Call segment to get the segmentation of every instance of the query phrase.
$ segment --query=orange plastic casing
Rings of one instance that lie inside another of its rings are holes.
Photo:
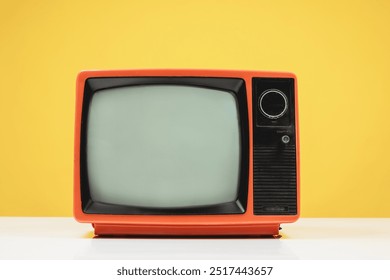
[[[161,69],[157,70],[109,70],[83,71],[77,76],[76,95],[74,155],[74,216],[77,221],[87,223],[92,223],[95,230],[95,235],[171,235],[180,236],[185,235],[189,236],[216,235],[278,235],[280,224],[293,222],[298,219],[300,211],[300,181],[298,113],[297,86],[296,76],[292,73],[230,70],[201,70],[179,69]],[[81,126],[84,89],[86,79],[96,77],[138,77],[136,76],[151,77],[155,76],[164,77],[208,77],[239,78],[245,81],[247,96],[249,127],[249,171],[247,209],[244,214],[202,215],[120,215],[98,214],[85,214],[82,209],[80,177],[80,144]],[[254,215],[253,208],[253,150],[252,81],[254,77],[294,78],[295,109],[296,157],[297,191],[297,215]]]

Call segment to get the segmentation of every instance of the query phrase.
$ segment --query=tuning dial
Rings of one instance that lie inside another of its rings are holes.
[[[281,117],[287,112],[288,106],[288,100],[286,96],[282,91],[275,89],[268,89],[261,94],[259,98],[259,108],[262,114],[266,117],[270,119],[277,119]]]

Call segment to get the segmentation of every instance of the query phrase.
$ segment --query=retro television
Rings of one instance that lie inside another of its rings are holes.
[[[295,222],[299,216],[299,161],[297,83],[295,75],[290,73],[251,71],[161,69],[157,70],[135,70],[83,71],[77,76],[76,99],[74,164],[74,217],[80,222],[92,223],[96,235],[176,235],[180,236],[223,235],[278,235],[281,223]]]

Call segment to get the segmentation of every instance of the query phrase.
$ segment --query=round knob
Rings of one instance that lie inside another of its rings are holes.
[[[277,119],[281,117],[287,112],[288,104],[288,100],[286,96],[282,91],[275,89],[270,89],[265,91],[260,95],[259,102],[259,108],[262,114],[266,117],[270,119]]]
[[[284,144],[286,144],[290,142],[290,137],[287,135],[283,135],[281,139]]]

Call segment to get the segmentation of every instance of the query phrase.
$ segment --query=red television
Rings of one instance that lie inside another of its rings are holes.
[[[297,86],[296,76],[290,73],[250,71],[161,69],[157,70],[111,70],[83,71],[77,76],[76,99],[74,165],[74,216],[79,222],[92,223],[96,235],[123,235],[224,236],[234,235],[245,236],[278,235],[281,223],[295,222],[299,216],[299,152],[298,129]]]

